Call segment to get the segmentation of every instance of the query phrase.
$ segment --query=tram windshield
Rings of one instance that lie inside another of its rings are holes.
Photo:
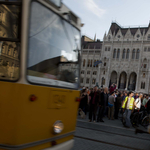
[[[79,66],[80,44],[81,41],[80,36],[80,31],[78,30],[66,21],[49,9],[37,2],[32,2],[31,7],[30,27],[29,31],[28,52],[27,77],[28,81],[32,83],[63,87],[70,88],[78,88],[79,70]]]
[[[1,1],[0,8],[0,79],[3,80],[11,80],[13,81],[18,79],[19,77],[19,63],[20,45],[19,29],[20,27],[20,6],[18,5],[4,5]]]

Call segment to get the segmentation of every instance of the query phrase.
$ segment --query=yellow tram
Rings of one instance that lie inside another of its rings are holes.
[[[79,18],[59,0],[0,0],[0,150],[10,149],[15,150],[67,150],[72,148],[74,142],[73,137],[75,129],[78,105],[78,98],[80,94],[78,90],[79,84],[80,56],[81,40],[80,29],[81,23]]]

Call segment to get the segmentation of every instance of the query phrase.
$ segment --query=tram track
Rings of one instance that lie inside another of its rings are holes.
[[[84,139],[84,140],[93,141],[93,142],[98,142],[98,143],[108,144],[108,145],[117,146],[117,147],[121,147],[121,148],[127,148],[127,149],[131,149],[131,150],[142,150],[141,148],[140,149],[139,148],[134,148],[129,146],[121,145],[121,144],[111,143],[111,142],[102,141],[102,140],[96,140],[97,139],[87,138],[87,137],[77,136],[76,134],[74,137],[76,137],[76,138]],[[144,150],[144,149],[143,149]]]
[[[111,134],[115,135],[113,134],[125,137],[128,137],[137,139],[150,141],[150,139],[149,139],[142,137],[136,137],[131,135],[127,135],[119,133],[109,131],[105,131],[101,129],[95,129],[88,127],[77,125],[76,127],[80,128],[87,129],[95,131],[99,131],[105,133]],[[134,132],[133,131],[133,133],[134,133]]]

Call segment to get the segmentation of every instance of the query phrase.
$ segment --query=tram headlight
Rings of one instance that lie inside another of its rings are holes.
[[[61,133],[64,128],[64,126],[62,122],[63,121],[56,121],[53,126],[53,130],[55,134],[57,134]]]

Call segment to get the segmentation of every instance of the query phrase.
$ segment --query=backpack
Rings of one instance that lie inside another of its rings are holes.
[[[111,105],[108,101],[108,106],[111,107],[114,105],[112,103]]]

